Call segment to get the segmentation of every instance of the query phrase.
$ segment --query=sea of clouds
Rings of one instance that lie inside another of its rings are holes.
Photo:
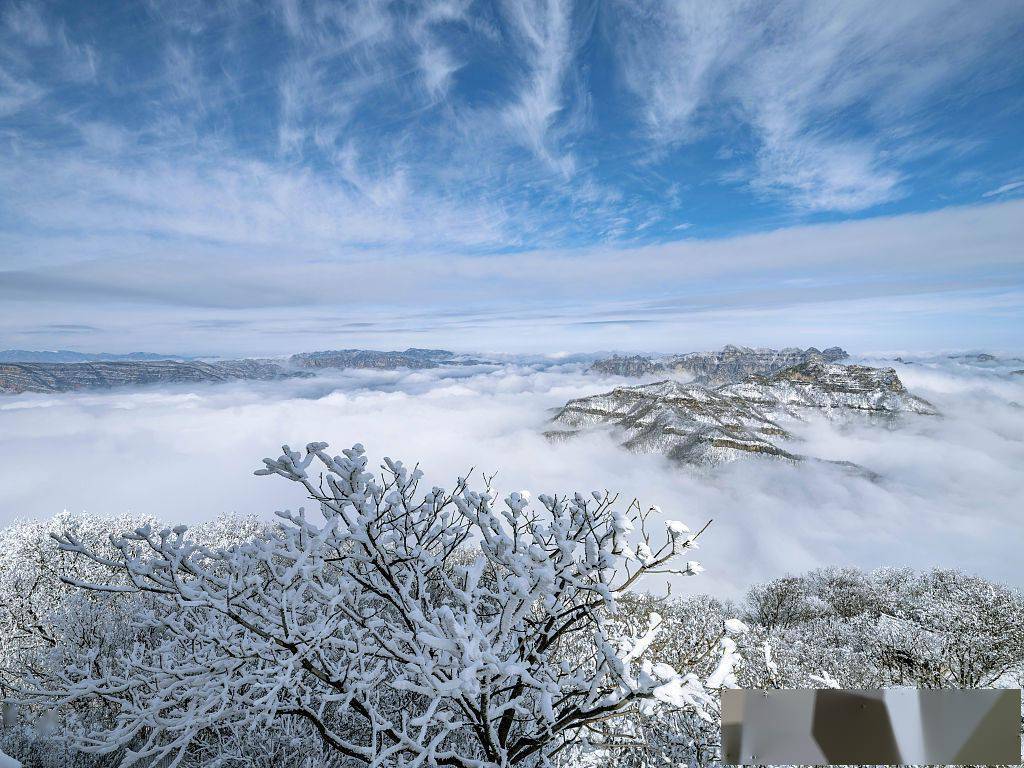
[[[909,390],[934,402],[943,416],[907,418],[897,429],[814,419],[798,427],[798,453],[858,463],[879,477],[817,462],[798,464],[753,459],[702,472],[680,469],[659,456],[626,454],[608,432],[598,431],[567,443],[551,443],[541,435],[553,410],[566,401],[630,382],[587,373],[585,364],[554,359],[416,371],[345,371],[312,379],[52,395],[7,396],[0,400],[0,525],[20,517],[49,517],[65,509],[99,514],[146,513],[168,521],[198,522],[228,511],[264,516],[307,503],[298,487],[281,478],[253,476],[264,456],[277,456],[285,442],[294,448],[323,439],[337,451],[361,441],[375,461],[385,455],[422,465],[428,485],[450,486],[466,471],[495,472],[498,492],[528,489],[534,494],[605,489],[661,507],[665,519],[680,519],[694,529],[713,519],[696,556],[708,570],[696,579],[673,578],[673,593],[708,592],[735,597],[756,581],[825,565],[954,567],[1024,587],[1018,560],[1024,531],[1024,407],[1024,376],[1009,376],[1011,366],[969,365],[939,356],[906,364],[877,360],[868,362],[895,366]],[[665,581],[647,587],[664,591]]]

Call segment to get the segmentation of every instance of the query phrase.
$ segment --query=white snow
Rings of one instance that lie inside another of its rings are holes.
[[[724,624],[726,631],[731,634],[746,634],[749,630],[747,625],[738,619],[732,618],[725,621]]]
[[[679,520],[670,520],[666,522],[666,527],[669,533],[674,536],[679,536],[690,532],[690,528]]]

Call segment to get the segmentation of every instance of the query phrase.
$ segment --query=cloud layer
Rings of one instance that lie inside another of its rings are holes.
[[[511,0],[481,5],[454,0],[402,3],[302,1],[208,3],[76,4],[11,0],[0,9],[0,269],[5,345],[68,344],[60,334],[38,335],[42,314],[58,325],[104,325],[93,346],[139,344],[175,333],[195,351],[219,351],[171,318],[204,324],[246,323],[245,309],[287,307],[308,324],[327,307],[377,315],[493,313],[516,318],[547,308],[589,322],[622,321],[632,301],[766,309],[784,307],[798,284],[859,298],[934,291],[942,284],[972,291],[1020,285],[1018,211],[1023,153],[1016,138],[1024,65],[1015,53],[1024,30],[1024,10],[1013,0],[967,5],[950,1],[819,3],[808,0],[669,3]]]
[[[496,484],[502,492],[526,488],[536,493],[608,488],[662,507],[666,516],[698,526],[714,518],[699,556],[709,569],[699,582],[685,581],[674,587],[736,594],[753,581],[826,564],[952,566],[1022,586],[1015,551],[1024,534],[1018,507],[1024,488],[1024,409],[1024,381],[945,361],[898,367],[907,387],[936,403],[944,416],[907,421],[897,430],[812,422],[800,429],[807,453],[858,462],[884,476],[879,483],[826,465],[741,462],[711,474],[694,474],[668,465],[661,457],[625,454],[608,435],[598,434],[563,444],[550,444],[539,435],[551,408],[620,383],[584,374],[579,365],[548,362],[447,371],[360,372],[289,383],[12,398],[0,402],[0,460],[6,468],[0,499],[0,522],[19,516],[50,516],[65,508],[100,513],[135,512],[194,522],[231,510],[267,516],[273,509],[299,506],[304,500],[288,482],[251,476],[264,455],[276,456],[281,442],[296,446],[323,438],[339,449],[359,440],[377,460],[385,455],[421,463],[430,484],[449,485],[469,468],[498,473]]]
[[[487,255],[360,255],[346,260],[273,258],[270,249],[252,245],[253,256],[237,257],[205,245],[191,254],[129,258],[99,257],[58,267],[11,269],[0,283],[0,296],[9,310],[0,317],[0,335],[10,347],[60,346],[100,352],[166,348],[173,338],[177,353],[266,355],[340,346],[448,346],[463,350],[547,351],[621,348],[675,351],[734,342],[771,345],[783,337],[793,343],[818,343],[821,339],[855,348],[934,348],[938,345],[1019,348],[1015,327],[1024,319],[1021,242],[1024,238],[1024,202],[1008,202],[929,213],[782,229],[767,233],[630,248],[563,249]],[[68,327],[92,330],[71,336]]]

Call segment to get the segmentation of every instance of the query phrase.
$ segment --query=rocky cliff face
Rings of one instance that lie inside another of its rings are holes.
[[[823,363],[833,363],[848,357],[846,351],[838,347],[833,347],[822,350],[812,347],[802,350],[798,348],[770,349],[755,349],[730,345],[717,352],[694,353],[672,357],[665,361],[671,370],[690,372],[698,382],[707,385],[716,385],[742,381],[750,376],[765,376],[794,366],[812,362]]]
[[[219,382],[238,380],[270,380],[310,374],[291,372],[273,363],[255,360],[231,360],[214,363],[195,361],[164,361],[137,362],[43,363],[14,363],[0,364],[0,393],[13,394],[24,392],[51,393],[138,385]]]
[[[903,412],[936,415],[934,407],[927,401],[908,392],[892,368],[875,368],[857,365],[840,365],[813,361],[785,369],[768,377],[760,376],[751,377],[741,383],[721,388],[732,396],[782,409],[789,415],[797,415],[798,410],[804,408],[857,411],[886,416]]]
[[[244,380],[269,380],[296,377],[312,377],[317,369],[352,368],[383,369],[409,368],[414,369],[433,368],[443,365],[465,365],[483,362],[443,350],[410,348],[402,352],[388,352],[354,349],[321,351],[292,355],[286,367],[267,360],[247,359],[209,362],[190,360],[147,360],[140,354],[129,361],[57,362],[0,362],[0,393],[39,392],[58,392],[137,385]]]
[[[616,388],[610,392],[570,401],[553,418],[556,428],[545,434],[554,439],[570,437],[587,428],[606,425],[619,430],[624,448],[638,452],[663,454],[680,463],[709,466],[752,454],[797,460],[807,458],[791,451],[785,442],[793,437],[785,425],[817,411],[831,418],[866,414],[889,421],[901,413],[937,414],[930,403],[907,392],[893,370],[839,365],[814,360],[765,376],[753,376],[740,383],[708,387],[669,380],[642,386]]]
[[[293,355],[290,359],[290,364],[303,368],[343,368],[386,369],[409,368],[416,369],[433,368],[443,364],[452,362],[456,356],[452,351],[410,348],[401,352],[352,349],[320,351]]]
[[[601,373],[634,377],[662,374],[682,373],[691,375],[697,383],[704,385],[718,385],[743,381],[747,377],[755,375],[767,375],[797,365],[809,362],[833,363],[849,356],[839,346],[821,350],[814,348],[757,349],[729,345],[717,352],[701,352],[652,358],[640,356],[624,357],[617,356],[595,362],[591,369]]]
[[[656,362],[650,358],[639,355],[629,356],[620,356],[616,355],[612,357],[595,361],[591,366],[591,370],[608,375],[615,375],[638,378],[643,376],[665,372],[666,368],[659,362]]]

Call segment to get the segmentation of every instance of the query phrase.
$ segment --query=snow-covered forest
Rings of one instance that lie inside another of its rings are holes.
[[[718,761],[717,692],[723,687],[957,687],[1019,686],[1024,675],[1024,598],[1018,591],[955,571],[825,569],[759,584],[739,600],[648,593],[666,572],[699,586],[698,547],[714,548],[715,527],[702,520],[669,520],[657,509],[601,491],[536,496],[521,492],[496,497],[486,477],[458,478],[449,490],[421,487],[421,470],[388,460],[377,470],[358,444],[336,456],[319,443],[266,460],[258,473],[292,480],[300,507],[269,523],[234,515],[189,528],[146,518],[62,515],[45,522],[18,522],[0,531],[0,688],[4,701],[0,750],[28,766],[172,765],[191,766],[354,766],[709,765]]]

